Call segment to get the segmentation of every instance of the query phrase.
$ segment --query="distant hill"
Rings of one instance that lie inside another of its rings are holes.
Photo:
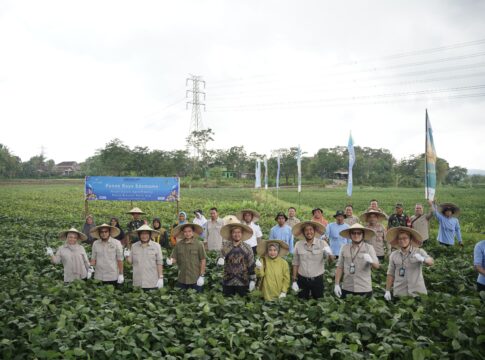
[[[468,176],[469,175],[485,175],[485,170],[475,169],[467,169]]]

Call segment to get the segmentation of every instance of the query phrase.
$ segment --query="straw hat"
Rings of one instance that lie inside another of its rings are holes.
[[[423,241],[422,235],[412,228],[400,226],[401,227],[396,227],[389,229],[386,235],[386,239],[390,244],[391,246],[395,247],[399,247],[398,236],[400,232],[405,232],[409,234],[411,238],[411,242],[414,242],[416,246],[420,247],[422,245]]]
[[[120,229],[116,227],[104,223],[104,224],[94,227],[90,232],[90,234],[93,238],[98,239],[100,238],[99,234],[99,230],[102,228],[108,228],[110,231],[110,237],[114,238],[118,236],[120,233]]]
[[[145,224],[144,224],[134,231],[132,231],[133,235],[135,233],[139,236],[141,231],[146,231],[150,232],[150,238],[152,238],[158,235],[159,235],[160,232],[157,230],[152,229],[151,227]]]
[[[87,240],[87,236],[73,227],[68,230],[60,232],[59,235],[59,239],[64,240],[66,240],[67,236],[67,234],[71,232],[76,233],[77,233],[80,240],[83,241]]]
[[[173,229],[173,236],[178,240],[180,240],[184,238],[183,230],[187,227],[191,227],[195,233],[199,236],[203,233],[204,230],[200,225],[191,223],[185,223],[177,226]]]
[[[223,239],[231,241],[231,233],[234,228],[240,228],[242,231],[242,237],[241,241],[245,241],[251,238],[253,234],[253,232],[252,228],[244,224],[238,223],[231,223],[223,226],[220,231],[221,236]]]
[[[454,216],[458,216],[460,212],[460,209],[456,204],[452,203],[443,203],[439,205],[440,211],[443,215],[445,211],[445,209],[451,209],[453,217]]]
[[[241,221],[243,221],[243,217],[244,213],[250,212],[252,215],[253,216],[252,221],[256,223],[257,222],[258,222],[260,218],[260,214],[256,211],[251,209],[244,209],[236,213],[236,217]]]
[[[224,217],[223,220],[224,225],[235,223],[240,223],[240,220],[234,215],[228,215]]]
[[[287,243],[281,240],[265,240],[260,242],[257,246],[257,254],[260,256],[264,256],[267,252],[268,247],[272,244],[277,244],[279,247],[279,251],[278,256],[284,257],[284,256],[288,255],[289,251],[289,247]]]
[[[373,214],[377,216],[378,218],[378,222],[380,222],[386,220],[387,218],[385,214],[379,211],[373,210],[368,210],[368,211],[360,215],[360,220],[366,223],[368,223],[368,217]]]
[[[370,240],[376,236],[375,230],[369,229],[358,223],[356,223],[349,227],[348,229],[340,231],[339,235],[345,238],[350,239],[350,231],[355,230],[362,230],[364,233],[363,240]]]
[[[145,214],[140,208],[136,207],[135,207],[128,212],[126,213],[129,214],[137,214],[135,213],[141,214]]]
[[[322,236],[325,232],[325,226],[322,224],[312,221],[306,221],[295,224],[293,227],[292,230],[294,237],[298,238],[302,238],[304,237],[303,232],[304,227],[308,225],[311,225],[314,229],[315,233],[319,235],[316,237],[318,237]]]

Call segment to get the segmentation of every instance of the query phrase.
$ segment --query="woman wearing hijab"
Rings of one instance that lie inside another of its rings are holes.
[[[156,230],[158,233],[153,232],[153,241],[157,242],[162,247],[167,249],[170,248],[167,231],[161,226],[161,222],[160,218],[154,218],[152,222],[153,230]]]
[[[53,249],[49,247],[46,248],[46,254],[50,257],[52,264],[58,264],[62,263],[64,267],[64,282],[69,283],[75,280],[82,279],[87,279],[91,277],[94,270],[90,266],[88,258],[86,253],[84,247],[79,244],[78,240],[87,241],[87,236],[74,228],[59,233],[59,238],[65,241],[64,245],[60,246],[55,255]]]
[[[258,244],[257,252],[261,259],[256,260],[255,264],[256,268],[255,273],[261,280],[260,288],[263,296],[266,301],[286,297],[290,283],[290,275],[288,262],[282,258],[289,253],[289,246],[283,240],[265,240]]]
[[[92,245],[95,239],[92,237],[90,233],[93,228],[96,227],[93,216],[89,214],[86,218],[85,221],[82,232],[87,238],[86,243]]]
[[[207,220],[203,214],[202,210],[200,209],[198,209],[194,211],[195,219],[194,217],[193,223],[199,225],[204,229],[206,228]],[[204,231],[201,235],[202,238],[205,238],[205,229]]]
[[[170,243],[172,247],[176,247],[175,246],[177,243],[177,239],[175,235],[174,237],[174,229],[178,226],[189,222],[187,220],[187,215],[184,211],[180,211],[178,215],[178,222],[172,225],[170,237]]]
[[[118,228],[120,231],[119,235],[114,238],[118,240],[120,241],[123,241],[125,234],[120,225],[119,222],[118,218],[114,217],[112,217],[110,221],[110,225]]]

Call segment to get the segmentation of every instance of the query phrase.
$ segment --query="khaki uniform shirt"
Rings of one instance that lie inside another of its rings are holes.
[[[353,215],[349,217],[346,217],[344,220],[345,224],[346,223],[350,226],[355,224],[358,223],[359,223],[359,218],[357,216]]]
[[[132,245],[131,253],[133,268],[133,286],[138,286],[144,288],[155,288],[159,278],[158,269],[158,265],[163,265],[163,260],[161,246],[157,243],[151,240],[144,246],[141,241],[140,241]]]
[[[289,217],[287,222],[285,223],[292,228],[293,228],[293,226],[301,222],[300,221],[298,218],[294,217]]]
[[[111,237],[105,242],[98,238],[92,245],[92,259],[96,261],[94,278],[103,281],[113,281],[117,280],[119,274],[118,271],[118,261],[123,261],[123,251],[121,242]]]
[[[172,253],[172,258],[174,258],[178,267],[179,272],[178,277],[178,282],[189,285],[195,284],[200,274],[200,264],[202,260],[206,258],[204,246],[202,242],[194,238],[188,240],[184,238],[177,243]]]
[[[418,217],[414,215],[410,218],[411,222],[411,227],[417,231],[423,237],[423,241],[429,239],[429,222],[433,215],[432,211],[431,213],[427,214],[424,214]]]
[[[224,221],[219,218],[214,221],[208,220],[206,224],[206,231],[205,233],[206,237],[206,241],[209,251],[212,250],[220,251],[222,244],[222,238],[220,234],[220,230],[224,225]]]
[[[394,276],[393,291],[394,296],[415,296],[419,294],[427,294],[427,293],[422,272],[422,268],[423,264],[415,259],[414,256],[417,253],[421,254],[426,260],[428,256],[425,250],[412,247],[407,256],[405,255],[399,250],[394,251],[390,256],[387,274]],[[399,272],[401,268],[405,269],[404,276],[400,276]]]
[[[387,248],[387,254],[391,254],[391,247],[389,243],[385,239],[386,231],[383,225],[378,223],[373,226],[369,224],[365,227],[373,230],[376,232],[376,236],[372,236],[371,240],[367,241],[366,242],[373,246],[377,256],[385,256]]]
[[[87,269],[90,265],[84,247],[78,244],[74,245],[69,245],[65,244],[58,249],[54,257],[53,261],[56,265],[62,263],[64,268],[64,282],[71,282],[77,279],[85,279],[87,276]]]
[[[341,248],[341,252],[338,259],[337,266],[338,267],[343,269],[343,276],[342,289],[347,291],[359,293],[362,292],[372,292],[371,265],[364,258],[364,254],[369,254],[375,264],[378,260],[374,248],[370,245],[364,242],[362,242],[359,247],[354,247],[350,244],[345,245]],[[353,262],[355,269],[355,273],[350,275],[350,267]]]
[[[306,239],[296,242],[294,249],[294,254],[292,264],[299,266],[298,270],[298,274],[304,277],[308,277],[313,278],[322,275],[324,272],[324,266],[325,258],[324,247],[329,245],[326,241],[316,238],[314,238],[312,244],[308,245]]]

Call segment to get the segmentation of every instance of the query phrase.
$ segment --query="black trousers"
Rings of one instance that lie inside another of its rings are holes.
[[[368,292],[353,292],[342,289],[342,294],[341,298],[344,299],[349,295],[357,296],[370,297],[372,296],[372,291]]]
[[[114,285],[112,286],[118,287],[118,283],[117,280],[113,280],[115,281],[103,281],[103,285]]]
[[[188,289],[193,289],[197,291],[199,293],[201,293],[203,289],[203,287],[199,286],[196,284],[184,284],[180,282],[177,282],[177,287],[181,289],[187,290]]]
[[[384,261],[385,256],[377,256],[377,257],[380,262]]]
[[[483,291],[485,291],[485,285],[477,282],[477,290],[478,292]]]
[[[439,244],[447,247],[453,246],[451,244],[447,244],[440,242],[439,243]]]
[[[318,276],[313,278],[309,278],[298,275],[297,282],[300,289],[298,293],[298,297],[304,299],[310,299],[311,296],[314,299],[318,299],[323,297],[324,289],[323,275]]]
[[[248,286],[231,286],[223,285],[223,296],[228,297],[229,297],[237,295],[242,296],[246,296],[249,290]]]

